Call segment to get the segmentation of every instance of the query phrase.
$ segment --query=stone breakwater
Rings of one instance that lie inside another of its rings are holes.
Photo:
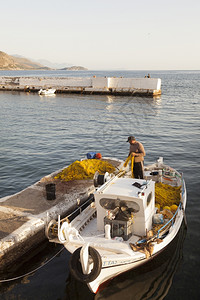
[[[156,96],[161,94],[161,78],[134,78],[112,77],[72,77],[14,77],[0,76],[0,90],[17,91],[22,91],[37,92],[41,89],[54,88],[56,89],[56,93],[69,93],[92,94],[122,95],[138,96],[139,95],[152,96]]]

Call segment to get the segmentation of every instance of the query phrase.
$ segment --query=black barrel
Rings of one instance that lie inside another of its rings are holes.
[[[54,200],[56,199],[55,190],[56,192],[56,187],[54,183],[48,183],[50,184],[46,184],[46,196],[47,200]]]

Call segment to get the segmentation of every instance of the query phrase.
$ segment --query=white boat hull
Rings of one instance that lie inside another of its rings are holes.
[[[107,259],[103,257],[103,250],[96,245],[99,242],[93,242],[92,238],[89,238],[91,246],[96,248],[102,256],[102,268],[100,273],[98,277],[94,281],[87,283],[88,287],[93,293],[97,292],[100,285],[104,282],[116,276],[146,263],[151,260],[161,252],[166,249],[166,248],[174,239],[178,233],[180,229],[183,219],[183,210],[180,210],[177,215],[176,220],[173,227],[170,232],[167,236],[162,243],[154,245],[154,250],[151,257],[146,258],[145,253],[136,253],[132,251],[132,256],[130,252],[129,255],[121,254],[122,257],[117,257],[117,254],[110,255]],[[73,246],[69,243],[64,244],[66,249],[70,252],[73,253],[77,247],[83,247],[83,243],[79,242],[81,243],[75,247],[75,243]],[[125,242],[116,242],[114,248],[119,249],[117,248],[122,248],[122,244]],[[128,251],[130,248],[128,242],[126,245]],[[87,238],[85,238],[85,242],[87,242]]]
[[[77,275],[76,270],[82,268],[83,273],[81,277],[93,293],[97,292],[100,285],[104,282],[116,276],[139,266],[151,260],[158,255],[170,245],[177,235],[180,229],[185,216],[186,198],[186,190],[185,183],[180,174],[176,170],[177,178],[177,184],[182,185],[180,204],[173,217],[165,225],[165,231],[162,236],[159,232],[151,238],[146,237],[143,243],[142,235],[134,234],[126,240],[117,237],[113,239],[107,237],[101,229],[96,216],[96,211],[98,215],[98,208],[95,197],[95,205],[90,205],[84,210],[68,224],[68,222],[61,223],[58,220],[58,238],[57,242],[64,244],[65,248],[72,254],[72,258],[70,262],[70,267],[72,274],[76,277]],[[120,180],[111,179],[110,182],[104,184],[97,192],[102,197],[108,197],[109,193],[106,194],[106,188],[110,187],[111,195],[113,186],[116,188],[120,196]],[[96,264],[95,259],[99,261],[99,257],[92,257],[93,261],[89,260],[90,246],[97,251],[102,264],[98,264],[98,270],[95,270]],[[162,169],[164,165],[159,163],[150,166],[150,170],[158,167]],[[130,245],[141,245],[145,247],[136,250]],[[148,192],[148,185],[151,185],[151,179],[145,186],[143,190]],[[79,255],[76,261],[72,259],[74,255],[79,250]],[[130,197],[126,197],[126,202],[127,206],[130,202]],[[139,196],[138,201],[144,201],[143,196]],[[136,214],[136,221],[141,218]],[[90,278],[92,272],[96,274]],[[103,213],[100,209],[99,216]],[[145,226],[149,226],[148,220]],[[152,248],[147,249],[150,245]],[[126,182],[131,181],[127,179]],[[117,185],[118,180],[119,185]],[[110,196],[112,201],[112,196]]]
[[[40,89],[38,93],[40,95],[54,95],[56,91],[56,89]]]

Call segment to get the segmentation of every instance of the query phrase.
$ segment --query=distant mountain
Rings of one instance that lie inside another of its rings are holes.
[[[49,68],[25,58],[17,55],[18,56],[12,56],[7,54],[7,53],[0,51],[0,70],[24,70],[45,69],[49,69]]]
[[[73,66],[72,64],[68,63],[53,63],[49,61],[44,59],[41,59],[36,61],[42,64],[53,69],[64,70],[69,70],[73,71],[80,70],[88,70],[87,68],[80,66]]]
[[[52,69],[61,69],[65,67],[70,67],[73,65],[69,63],[57,63],[51,62],[45,59],[40,59],[35,62],[37,62],[48,67]]]
[[[52,63],[47,60],[39,60],[37,61],[32,59],[28,59],[22,56],[16,54],[14,55],[8,55],[7,53],[0,51],[0,70],[49,70],[53,69],[66,70],[76,71],[77,70],[87,70],[86,68],[79,66],[73,66],[69,65],[66,63],[58,64],[60,63]]]
[[[48,66],[44,65],[41,64],[33,61],[24,57],[16,56],[12,56],[16,62],[17,63],[23,68],[26,69],[51,69]]]
[[[80,66],[73,66],[69,67],[66,67],[59,70],[67,70],[74,71],[85,70],[89,70],[87,68]]]

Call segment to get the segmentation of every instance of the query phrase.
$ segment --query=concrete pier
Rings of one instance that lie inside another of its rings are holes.
[[[21,91],[38,92],[42,88],[55,88],[57,93],[69,93],[92,94],[121,95],[138,96],[138,95],[151,96],[156,96],[161,94],[161,79],[157,78],[138,78],[96,77],[76,77],[72,78],[60,77],[5,77],[1,76],[0,79],[0,90],[15,91]]]
[[[59,170],[51,174],[42,178],[42,179],[18,193],[0,199],[0,274],[4,273],[6,271],[13,270],[14,266],[17,268],[19,264],[23,261],[23,257],[29,253],[30,258],[32,250],[39,246],[47,239],[45,235],[45,225],[52,219],[57,220],[59,214],[62,217],[69,215],[71,213],[87,200],[93,193],[95,188],[92,180],[76,180],[67,182],[53,178],[62,170]],[[50,183],[55,184],[55,200],[47,200],[47,195],[46,186]],[[109,162],[111,163],[118,168],[121,162],[109,159]]]
[[[84,180],[80,182],[56,182],[56,200],[47,200],[45,187],[47,183],[54,181],[52,176],[49,176],[20,192],[16,194],[0,199],[0,271],[1,273],[13,267],[13,263],[17,262],[24,255],[32,249],[38,246],[41,242],[45,240],[45,226],[49,219],[57,219],[58,215],[64,216],[76,209],[79,205],[88,199],[94,188],[92,180]]]

